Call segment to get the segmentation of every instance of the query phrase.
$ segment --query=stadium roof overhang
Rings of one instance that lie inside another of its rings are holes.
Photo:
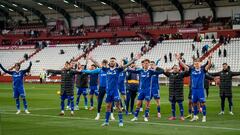
[[[97,1],[103,2],[110,6],[117,12],[121,19],[122,23],[122,25],[124,25],[125,19],[125,13],[121,7],[116,3],[111,0],[99,0]]]
[[[214,1],[215,0],[206,0],[207,3],[211,9],[213,14],[213,20],[216,20],[217,16],[216,18],[216,5]]]
[[[180,0],[170,0],[172,3],[178,10],[180,14],[181,21],[183,24],[184,20],[184,9],[182,5],[179,1]]]
[[[9,11],[4,8],[0,7],[0,14],[1,16],[6,18],[7,19],[11,19],[11,16],[9,15]]]
[[[16,7],[30,11],[34,14],[39,17],[39,18],[46,27],[47,24],[47,20],[44,14],[42,13],[38,10],[29,6],[22,4],[14,2],[10,2],[9,0],[3,0],[10,5],[15,5],[15,7]]]
[[[26,21],[27,23],[29,21],[28,17],[25,15],[23,10],[19,9],[19,8],[12,5],[4,1],[0,1],[1,7],[3,4],[3,6],[16,12],[23,17]]]
[[[69,3],[77,5],[78,7],[83,9],[84,11],[88,12],[91,16],[93,18],[95,27],[96,27],[98,23],[97,22],[97,15],[95,11],[89,6],[85,4],[82,2],[74,0],[67,0]]]
[[[55,4],[49,3],[48,1],[44,0],[33,0],[33,1],[43,4],[43,5],[51,8],[55,10],[64,16],[67,21],[69,28],[71,28],[71,17],[69,13],[64,9],[60,7]]]
[[[140,4],[145,8],[148,13],[149,14],[151,23],[153,23],[154,19],[153,18],[153,9],[150,5],[146,0],[135,0],[136,2]]]

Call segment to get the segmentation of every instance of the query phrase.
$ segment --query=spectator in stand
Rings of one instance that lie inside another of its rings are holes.
[[[228,45],[229,44],[231,39],[230,35],[228,33],[227,40]]]
[[[134,53],[132,51],[130,55],[131,60],[133,60],[134,56]]]
[[[195,51],[195,46],[196,45],[192,44],[192,51]]]
[[[81,44],[78,44],[78,50],[82,49],[81,48]]]
[[[197,58],[201,57],[200,56],[198,48],[197,51]]]
[[[224,47],[223,56],[223,57],[227,57],[227,51]]]
[[[172,61],[172,53],[170,52],[169,55],[169,59],[171,63]]]
[[[213,37],[212,44],[216,44],[216,39],[214,38]]]
[[[166,64],[167,62],[167,55],[165,53],[164,58]]]
[[[213,35],[212,33],[211,39],[215,39],[214,33]]]
[[[219,39],[219,43],[225,43],[225,40],[223,35],[220,35]]]
[[[221,49],[219,49],[218,54],[218,55],[220,58],[222,53]]]

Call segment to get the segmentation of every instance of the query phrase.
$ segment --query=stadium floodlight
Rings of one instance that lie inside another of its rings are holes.
[[[17,7],[19,6],[13,3],[12,5],[16,7]]]
[[[135,3],[135,0],[129,0],[134,3]]]
[[[38,2],[37,4],[41,6],[44,5],[42,3]]]
[[[0,6],[4,8],[5,8],[5,6],[1,4]]]
[[[79,6],[75,4],[74,3],[74,7],[78,8]]]
[[[53,8],[52,7],[48,7],[48,9],[52,10]]]
[[[13,12],[14,10],[10,8],[9,7],[9,11]]]
[[[68,4],[70,3],[66,0],[63,0],[63,2]]]
[[[106,3],[105,2],[101,2],[101,4],[106,5]]]
[[[25,8],[21,8],[25,11],[27,11],[29,10]]]

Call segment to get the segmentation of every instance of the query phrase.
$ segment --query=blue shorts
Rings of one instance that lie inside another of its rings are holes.
[[[19,98],[19,96],[24,99],[26,97],[25,90],[23,89],[14,89],[13,94],[13,98]]]
[[[63,94],[63,95],[60,96],[61,100],[65,100],[66,99],[70,100],[74,100],[74,96],[70,96],[66,95],[65,91]]]
[[[152,98],[156,99],[160,99],[159,89],[152,89],[151,92],[151,100]]]
[[[192,102],[194,103],[201,102],[199,103],[204,103],[206,101],[205,96],[204,89],[192,89]]]
[[[111,94],[107,94],[106,99],[106,101],[104,102],[108,103],[117,102],[121,100],[120,96],[119,95],[118,91],[115,91],[115,92]]]
[[[79,95],[83,94],[85,97],[87,94],[87,88],[77,88],[77,95]]]
[[[118,89],[121,95],[126,95],[126,91],[125,86],[124,84],[118,84]]]
[[[99,93],[98,88],[97,86],[90,86],[90,93],[88,94],[93,95],[94,93],[97,97]]]
[[[151,92],[140,92],[138,95],[138,100],[143,100],[150,101],[151,99]]]

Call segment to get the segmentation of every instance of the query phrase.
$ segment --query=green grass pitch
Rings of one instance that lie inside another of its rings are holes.
[[[233,87],[233,93],[234,111],[235,115],[231,117],[228,113],[228,104],[226,101],[225,115],[221,116],[217,116],[220,110],[220,99],[217,87],[210,87],[210,95],[207,101],[207,122],[203,124],[200,120],[196,122],[189,122],[189,119],[182,122],[178,120],[174,121],[168,121],[167,119],[171,114],[170,104],[168,100],[168,87],[165,86],[161,86],[161,107],[162,119],[156,119],[156,106],[154,102],[151,102],[150,117],[150,121],[146,123],[144,122],[142,117],[136,122],[130,122],[130,120],[134,115],[124,116],[124,127],[118,127],[117,114],[116,112],[115,115],[116,121],[111,121],[109,127],[101,127],[100,125],[103,123],[105,115],[105,103],[102,112],[100,121],[95,121],[94,119],[96,115],[96,109],[93,111],[83,110],[83,99],[81,98],[80,110],[75,112],[75,116],[71,117],[70,112],[66,112],[66,115],[62,117],[58,115],[60,111],[60,99],[56,92],[60,89],[60,84],[25,84],[25,91],[26,89],[28,103],[31,114],[27,115],[22,112],[21,115],[16,115],[15,102],[12,97],[12,87],[10,83],[0,84],[0,135],[161,135],[179,135],[177,134],[186,135],[190,134],[197,135],[220,135],[224,134],[231,135],[240,135],[240,87]],[[187,113],[187,105],[188,101],[187,99],[188,89],[185,87],[185,102],[184,100],[185,116]],[[177,107],[177,115],[179,115],[178,106]],[[143,115],[142,111],[139,116]]]

